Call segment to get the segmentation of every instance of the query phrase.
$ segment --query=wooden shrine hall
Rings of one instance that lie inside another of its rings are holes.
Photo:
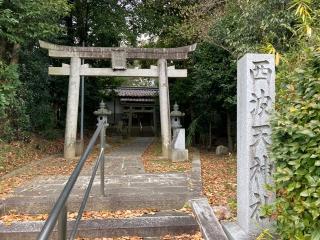
[[[156,136],[158,131],[157,128],[159,120],[159,102],[157,98],[159,97],[159,88],[149,87],[119,87],[114,89],[115,95],[112,100],[106,102],[108,108],[112,113],[109,118],[108,121],[110,125],[108,131],[113,135],[121,135],[139,137],[145,137]],[[107,93],[112,90],[108,90]]]

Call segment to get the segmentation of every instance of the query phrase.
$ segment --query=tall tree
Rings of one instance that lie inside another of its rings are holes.
[[[67,30],[67,35],[63,36],[59,41],[60,44],[81,46],[83,45],[87,46],[116,47],[126,45],[130,46],[135,45],[137,36],[137,31],[133,24],[130,23],[130,19],[133,19],[133,13],[135,5],[135,1],[129,0],[98,0],[94,1],[84,0],[70,0],[70,4],[72,5],[72,10],[69,15],[65,19]],[[122,82],[117,79],[109,77],[89,77],[94,80],[85,81],[85,113],[86,111],[85,117],[86,126],[94,126],[95,117],[92,114],[101,98],[105,98],[105,89],[108,88],[117,86]],[[85,60],[85,62],[95,67],[107,67],[111,65],[111,61],[102,59],[100,60]],[[55,78],[57,82],[64,81],[62,78]],[[65,109],[64,103],[61,108]]]
[[[163,47],[186,45],[186,42],[182,41],[181,36],[174,38],[172,34],[174,29],[176,28],[175,25],[179,24],[184,18],[184,8],[190,7],[198,1],[190,0],[142,0],[137,3],[134,10],[135,18],[135,25],[139,32],[140,33],[145,33],[156,42],[155,46],[165,46]]]
[[[12,64],[18,63],[18,53],[20,46],[28,41],[42,38],[46,38],[54,36],[62,29],[59,23],[60,19],[67,14],[70,8],[66,0],[50,0],[46,1],[36,0],[32,1],[24,0],[0,0],[0,58]]]
[[[20,71],[28,69],[30,62],[21,62],[19,58],[21,52],[24,52],[26,48],[31,55],[38,51],[36,45],[39,38],[50,38],[59,35],[63,30],[63,26],[60,19],[69,12],[70,7],[67,0],[47,1],[33,0],[35,1],[19,0],[0,0],[0,78],[0,123],[2,131],[1,137],[12,139],[23,138],[23,134],[24,130],[30,130],[30,112],[26,103],[30,100],[33,95],[37,94],[35,90],[29,87],[30,82],[25,82],[24,75],[19,75]],[[41,66],[45,69],[46,60],[40,59],[34,66]],[[39,79],[35,72],[31,74],[31,83],[35,79]],[[41,79],[40,87],[47,79]],[[37,102],[33,107],[34,109],[40,106]]]
[[[71,5],[73,6],[70,14],[66,19],[66,23],[68,30],[67,40],[69,41],[69,44],[80,45],[84,43],[88,46],[119,46],[122,41],[130,45],[135,43],[137,34],[132,21],[130,25],[130,21],[133,17],[133,12],[135,4],[135,1],[124,0],[120,1],[116,0],[99,0],[95,1],[81,0],[70,0]]]
[[[180,67],[184,67],[189,69],[188,78],[182,81],[176,80],[171,81],[171,100],[177,100],[187,114],[186,121],[189,125],[188,136],[189,142],[193,139],[195,135],[201,135],[205,138],[209,138],[209,146],[212,142],[212,130],[217,132],[222,128],[226,130],[221,134],[228,136],[228,144],[231,151],[233,145],[232,140],[235,115],[235,69],[233,57],[229,51],[213,44],[209,35],[209,31],[224,13],[225,5],[225,1],[216,0],[194,1],[184,1],[184,5],[179,1],[143,1],[142,12],[147,11],[149,15],[144,15],[149,24],[146,29],[157,37],[158,41],[153,45],[175,47],[199,42],[198,46],[191,60],[183,64],[177,63]],[[221,119],[227,119],[228,121],[221,121]]]

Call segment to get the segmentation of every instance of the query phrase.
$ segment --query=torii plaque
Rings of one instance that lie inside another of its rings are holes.
[[[187,69],[176,69],[167,67],[167,60],[183,60],[188,58],[188,53],[195,50],[197,44],[175,48],[119,48],[97,47],[77,47],[57,45],[42,41],[39,41],[40,47],[48,50],[50,57],[61,58],[70,58],[70,65],[64,64],[60,67],[49,67],[49,75],[68,75],[69,79],[68,100],[67,104],[66,125],[65,133],[64,158],[71,158],[75,157],[75,151],[77,127],[78,109],[79,98],[80,76],[111,76],[134,77],[152,77],[159,78],[160,122],[161,120],[162,153],[164,157],[169,157],[171,140],[170,113],[169,88],[168,81],[168,77],[181,78],[187,77]],[[126,59],[154,59],[158,60],[158,67],[147,69],[127,69],[126,63]],[[86,64],[81,65],[81,59],[112,59],[112,68],[91,68]]]

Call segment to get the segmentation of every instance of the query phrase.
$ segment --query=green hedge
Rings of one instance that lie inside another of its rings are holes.
[[[276,211],[278,232],[282,239],[320,240],[320,54],[310,50],[300,55],[296,54],[292,59],[294,59],[293,64],[285,63],[286,69],[280,69],[277,80],[278,84],[277,111],[276,116],[273,122],[273,131],[272,158],[275,162],[276,168],[274,178],[277,192]]]

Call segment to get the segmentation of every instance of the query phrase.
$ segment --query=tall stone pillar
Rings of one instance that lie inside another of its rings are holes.
[[[274,56],[269,54],[247,54],[238,61],[237,70],[237,224],[228,223],[224,226],[227,231],[226,233],[234,239],[251,239],[265,228],[269,228],[271,223],[269,219],[261,216],[261,207],[272,203],[275,197],[274,193],[267,190],[266,186],[272,183],[272,176],[273,166],[269,158],[269,154],[268,150],[271,143],[270,138],[271,132],[270,119],[275,98],[275,73]]]
[[[158,60],[159,82],[159,91],[160,113],[161,130],[162,146],[162,155],[167,158],[169,158],[171,139],[170,115],[170,111],[169,90],[168,78],[167,69],[167,63],[166,59],[160,59]]]
[[[78,110],[79,99],[80,79],[80,73],[81,59],[78,57],[72,57],[70,64],[70,74],[69,79],[68,98],[67,105],[66,124],[65,134],[64,153],[64,157],[68,159],[75,157],[76,141],[77,128]]]

